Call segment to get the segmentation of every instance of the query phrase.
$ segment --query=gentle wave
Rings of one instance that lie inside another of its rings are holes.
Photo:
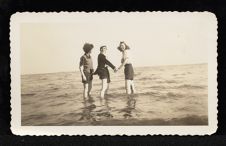
[[[208,86],[198,85],[193,85],[185,84],[183,85],[177,86],[177,88],[181,88],[190,89],[204,89]]]

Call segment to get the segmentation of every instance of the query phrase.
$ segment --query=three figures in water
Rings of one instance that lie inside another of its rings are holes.
[[[93,48],[93,44],[85,43],[83,47],[84,54],[80,59],[79,68],[81,75],[84,88],[83,94],[84,98],[90,97],[91,95],[92,85],[93,75],[98,75],[100,80],[102,81],[102,87],[100,91],[100,97],[103,99],[107,93],[109,89],[109,83],[111,82],[110,78],[110,74],[108,68],[108,66],[112,68],[113,69],[115,73],[123,67],[124,67],[125,85],[126,93],[129,94],[136,93],[135,88],[133,78],[134,80],[134,70],[132,64],[130,53],[130,49],[128,45],[124,42],[120,42],[119,46],[116,48],[122,53],[121,64],[118,68],[113,65],[107,58],[106,55],[107,47],[105,46],[101,46],[100,48],[100,52],[97,59],[98,63],[97,69],[94,71],[93,67],[93,63],[92,59],[91,54]]]

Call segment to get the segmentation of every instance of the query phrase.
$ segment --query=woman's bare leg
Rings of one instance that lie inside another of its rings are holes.
[[[105,92],[107,88],[107,79],[102,79],[102,87],[100,95],[102,97],[100,98],[104,98]]]
[[[135,81],[131,80],[131,86],[133,94],[136,93],[135,84],[134,86],[134,82]]]
[[[107,83],[107,87],[105,93],[106,94],[108,94],[109,87],[109,83]]]
[[[89,87],[88,83],[83,84],[84,86],[83,97],[86,98],[88,97],[88,85]]]
[[[131,94],[131,80],[125,80],[126,92],[127,94]]]
[[[88,84],[88,96],[91,96],[92,85],[92,81],[91,80]]]

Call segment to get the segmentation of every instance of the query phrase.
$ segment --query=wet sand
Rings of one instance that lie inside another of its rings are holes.
[[[72,126],[103,125],[121,125],[125,126],[140,125],[208,125],[208,111],[207,102],[208,94],[207,73],[208,71],[207,64],[197,64],[195,65],[161,66],[155,67],[143,67],[135,68],[135,85],[137,90],[136,94],[129,96],[125,94],[123,69],[117,73],[110,72],[111,74],[111,81],[109,93],[102,101],[99,95],[99,91],[101,88],[101,82],[97,76],[94,76],[92,93],[92,97],[88,99],[84,99],[82,95],[83,87],[79,72],[69,72],[42,74],[24,75],[21,76],[22,82],[22,95],[21,99],[22,103],[22,125],[31,126]]]

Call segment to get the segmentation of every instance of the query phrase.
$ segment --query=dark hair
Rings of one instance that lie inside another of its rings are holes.
[[[100,51],[102,51],[103,48],[107,46],[105,45],[100,47]]]
[[[129,50],[131,48],[123,41],[121,42],[120,42],[119,46],[116,48],[121,52],[122,52],[122,48],[120,46],[122,43],[125,44],[125,50]]]
[[[83,49],[85,53],[89,53],[93,48],[94,47],[93,44],[87,43],[85,43],[83,47]]]

